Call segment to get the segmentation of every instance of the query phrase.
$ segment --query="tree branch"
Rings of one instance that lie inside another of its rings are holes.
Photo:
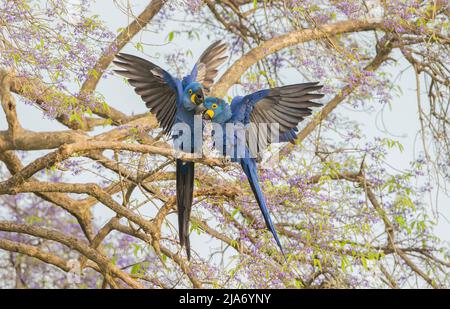
[[[5,114],[8,125],[8,130],[7,134],[11,139],[14,145],[16,133],[20,133],[21,127],[17,118],[15,98],[10,94],[11,83],[11,79],[9,73],[4,70],[0,70],[0,98],[1,104]]]
[[[248,52],[238,60],[224,73],[220,79],[214,86],[212,90],[213,96],[220,97],[225,96],[229,88],[237,82],[247,69],[269,55],[279,51],[282,49],[309,41],[317,40],[331,36],[346,33],[372,30],[383,29],[383,25],[381,23],[353,20],[345,21],[321,26],[315,29],[305,29],[279,36],[264,42],[259,46]]]
[[[297,135],[295,142],[295,144],[299,144],[310,134],[318,127],[321,122],[329,116],[331,112],[335,110],[337,106],[341,103],[359,86],[360,82],[358,80],[355,84],[344,86],[339,93],[322,108]],[[379,49],[376,55],[372,61],[362,70],[366,71],[376,71],[381,65],[388,57],[393,47],[390,41],[385,37],[380,41],[386,43]],[[283,147],[281,151],[290,151],[295,146],[292,144],[288,144]]]
[[[45,263],[53,265],[57,267],[66,272],[69,272],[71,269],[70,265],[63,259],[55,255],[48,253],[44,252],[36,247],[12,241],[5,239],[0,239],[0,248],[7,251],[20,253],[25,255],[39,259]]]
[[[3,231],[20,233],[55,241],[76,250],[96,263],[107,273],[111,273],[118,277],[129,285],[134,288],[144,288],[141,284],[133,279],[126,273],[111,263],[106,257],[99,253],[77,238],[65,235],[55,230],[39,227],[13,223],[6,221],[0,221],[0,230]]]
[[[141,13],[141,14],[134,19],[115,39],[105,51],[103,55],[99,59],[92,70],[95,72],[86,79],[81,88],[80,93],[85,96],[91,94],[95,89],[103,73],[113,60],[116,54],[140,31],[145,27],[160,10],[163,6],[166,0],[153,0]]]

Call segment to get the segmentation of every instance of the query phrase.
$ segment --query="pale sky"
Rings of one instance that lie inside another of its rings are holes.
[[[394,99],[392,103],[392,110],[386,109],[381,113],[382,107],[381,104],[373,103],[376,111],[371,113],[354,111],[348,104],[338,107],[337,111],[364,124],[366,136],[370,139],[376,136],[393,138],[399,140],[404,146],[403,152],[394,149],[390,151],[387,160],[391,165],[399,169],[408,168],[414,152],[420,150],[421,145],[418,140],[415,146],[415,140],[419,127],[416,96],[416,90],[414,74],[409,70],[403,74],[399,82],[403,92],[402,96]],[[202,52],[215,38],[202,37],[200,41],[191,42],[180,36],[175,37],[174,41],[169,44],[165,44],[168,33],[177,29],[177,23],[168,23],[163,31],[159,33],[152,32],[155,27],[150,26],[149,31],[139,35],[133,41],[137,42],[140,38],[144,43],[152,44],[156,46],[144,46],[145,54],[152,56],[172,51],[178,48],[190,48],[193,54],[192,65]],[[145,112],[146,108],[139,97],[135,94],[132,88],[126,86],[120,77],[110,77],[101,80],[97,90],[104,95],[108,104],[128,114]],[[27,129],[38,131],[64,130],[66,128],[55,121],[43,119],[41,111],[24,104],[18,100],[17,109],[21,124]],[[126,26],[129,21],[125,15],[112,5],[110,1],[97,1],[93,8],[113,31],[121,27]],[[442,239],[450,241],[450,224],[445,218],[450,219],[450,199],[441,193],[438,200],[438,208],[440,212],[436,234]],[[287,71],[282,74],[285,84],[300,82],[297,75]],[[408,65],[405,61],[400,61],[396,67],[391,68],[388,72],[395,76]],[[145,1],[132,1],[137,4],[134,10],[136,15],[149,3]],[[130,44],[122,51],[145,57]],[[380,118],[382,114],[387,131],[396,136],[389,135],[380,130]],[[0,130],[7,129],[3,111],[0,115]],[[158,59],[152,58],[154,62],[166,68],[167,66],[162,57]],[[107,216],[105,212],[105,216],[101,221],[105,221]],[[91,134],[97,134],[97,130]]]

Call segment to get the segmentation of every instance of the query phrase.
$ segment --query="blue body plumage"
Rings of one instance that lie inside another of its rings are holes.
[[[231,106],[221,99],[206,97],[204,105],[207,111],[211,111],[209,117],[214,123],[220,124],[221,128],[222,136],[215,136],[215,138],[222,138],[222,149],[218,149],[224,155],[229,154],[233,162],[239,162],[247,178],[253,193],[263,215],[263,217],[267,227],[273,235],[278,246],[284,257],[284,251],[270,216],[266,201],[259,183],[259,178],[257,168],[256,159],[253,158],[247,145],[242,145],[244,141],[235,130],[232,136],[227,136],[227,124],[236,124],[239,113],[244,112],[242,108],[242,96],[234,100]],[[241,151],[237,151],[241,146],[244,151],[241,156]]]
[[[222,154],[230,156],[232,161],[239,162],[247,178],[264,218],[267,227],[273,235],[277,244],[284,256],[284,251],[270,216],[265,198],[259,184],[259,177],[257,171],[256,156],[269,144],[275,142],[294,142],[297,136],[297,125],[307,116],[311,114],[311,107],[321,106],[321,104],[309,100],[323,98],[323,94],[311,93],[323,87],[315,83],[304,83],[261,90],[245,96],[234,97],[230,105],[220,98],[206,97],[204,105],[205,109],[204,118],[221,125],[221,137],[215,136],[217,146],[217,138],[222,138],[222,149],[218,149]],[[267,124],[276,124],[268,128],[265,134],[259,134],[257,126],[262,125],[267,128]],[[226,128],[233,124],[233,130]],[[256,142],[251,140],[256,138]]]
[[[203,89],[211,86],[217,73],[217,69],[227,58],[224,54],[227,49],[226,44],[218,41],[208,47],[201,56],[190,73],[180,80],[158,66],[140,57],[122,53],[118,54],[114,63],[122,69],[114,71],[127,78],[130,84],[140,96],[150,110],[157,118],[164,133],[171,134],[174,139],[174,145],[185,151],[192,153],[201,149],[201,138],[195,141],[194,136],[195,125],[194,120],[195,114],[200,112],[199,106],[203,103],[204,97]],[[187,255],[190,260],[189,227],[189,221],[193,198],[194,174],[194,162],[186,162],[176,159],[176,191],[180,242],[181,246],[186,246]],[[180,131],[180,127],[172,128],[179,123],[190,129],[190,147],[179,140],[185,141],[184,131]]]

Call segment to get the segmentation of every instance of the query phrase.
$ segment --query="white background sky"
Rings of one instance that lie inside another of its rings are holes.
[[[349,105],[340,106],[337,110],[341,113],[364,124],[365,134],[369,140],[376,136],[381,137],[385,136],[399,140],[404,146],[403,153],[395,149],[390,151],[387,160],[391,165],[399,169],[408,168],[410,163],[414,158],[414,151],[417,155],[421,148],[420,141],[416,137],[419,127],[416,94],[415,78],[411,68],[401,76],[399,83],[404,94],[393,100],[391,111],[387,108],[382,112],[382,106],[373,101],[375,111],[370,113],[353,110]],[[192,65],[201,53],[214,39],[202,36],[201,40],[192,42],[181,36],[176,36],[173,42],[166,44],[168,33],[180,27],[175,23],[168,23],[166,28],[159,33],[154,32],[155,27],[150,26],[149,31],[139,35],[133,40],[155,45],[153,46],[144,46],[145,55],[153,56],[170,52],[178,48],[188,48],[193,52]],[[111,77],[101,80],[97,90],[105,96],[107,103],[128,114],[145,112],[146,108],[139,97],[135,94],[131,87],[127,87],[119,77]],[[17,109],[20,121],[24,128],[37,131],[66,129],[56,121],[44,119],[41,112],[37,109],[24,104],[19,99]],[[94,13],[98,14],[113,31],[128,24],[128,18],[108,1],[97,1],[94,5]],[[450,199],[441,193],[438,199],[438,208],[441,214],[438,218],[438,225],[435,233],[443,239],[450,241],[450,224],[446,218],[450,219]],[[295,73],[288,71],[282,73],[285,84],[302,82]],[[394,67],[388,70],[394,77],[409,65],[403,60]],[[133,11],[137,15],[149,1],[132,1],[134,6]],[[123,51],[143,56],[130,43]],[[3,112],[0,112],[0,131],[7,128]],[[154,62],[170,70],[161,56],[159,59],[151,58]],[[382,114],[388,133],[381,130],[380,115]]]

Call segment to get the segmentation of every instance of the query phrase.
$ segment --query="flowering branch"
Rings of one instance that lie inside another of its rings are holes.
[[[354,20],[349,20],[340,22],[321,26],[315,29],[305,29],[279,36],[263,42],[260,46],[256,47],[248,52],[238,60],[225,72],[214,86],[212,90],[212,95],[219,97],[223,97],[231,86],[235,84],[245,72],[251,66],[267,56],[287,47],[296,45],[310,41],[322,39],[346,33],[383,29],[382,23]]]

